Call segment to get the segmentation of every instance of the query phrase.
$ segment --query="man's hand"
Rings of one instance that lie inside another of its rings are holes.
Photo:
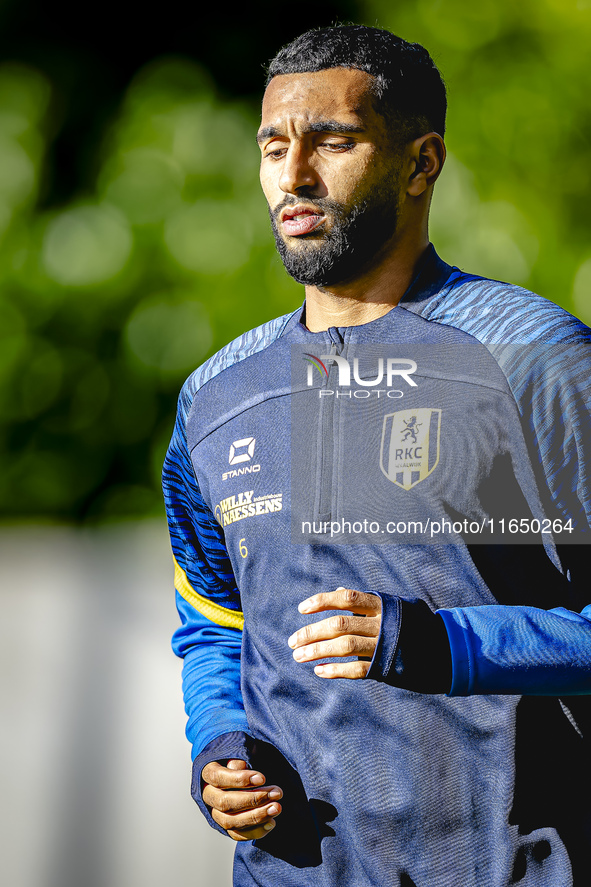
[[[306,662],[324,658],[358,656],[358,661],[345,663],[316,665],[314,669],[315,673],[324,678],[342,678],[357,679],[366,677],[377,644],[381,621],[381,599],[376,595],[343,588],[339,588],[332,592],[317,594],[299,604],[299,612],[306,614],[334,610],[350,611],[305,626],[290,637],[288,643],[294,650],[293,655],[297,662]]]
[[[211,810],[212,817],[227,833],[233,840],[240,841],[259,839],[267,835],[275,825],[274,819],[281,811],[281,805],[276,802],[284,795],[278,786],[264,786],[265,778],[261,772],[248,770],[245,761],[233,759],[228,761],[227,766],[214,762],[207,764],[201,772],[201,777],[205,784],[202,794],[203,801]]]

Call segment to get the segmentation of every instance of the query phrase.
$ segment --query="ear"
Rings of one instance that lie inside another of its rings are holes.
[[[417,139],[408,146],[411,161],[414,165],[408,181],[407,193],[413,197],[418,197],[434,184],[442,169],[446,158],[446,148],[442,138],[438,133],[432,132]]]

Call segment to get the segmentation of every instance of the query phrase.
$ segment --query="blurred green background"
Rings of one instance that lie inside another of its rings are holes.
[[[445,77],[449,90],[448,161],[433,202],[431,236],[442,258],[467,270],[525,285],[591,323],[590,100],[591,0],[482,0],[471,4],[461,0],[349,0],[321,4],[285,24],[269,2],[221,17],[170,3],[153,18],[137,6],[108,1],[81,23],[77,6],[4,1],[0,6],[0,438],[3,464],[0,480],[0,516],[5,522],[30,518],[89,523],[113,518],[162,515],[159,473],[173,423],[178,391],[187,373],[234,336],[301,303],[304,291],[287,277],[275,253],[258,179],[258,151],[254,142],[265,64],[280,46],[309,27],[341,20],[382,26],[429,49]]]

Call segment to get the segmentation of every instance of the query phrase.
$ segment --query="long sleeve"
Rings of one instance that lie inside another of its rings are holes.
[[[194,377],[190,377],[180,393],[176,424],[166,458],[163,473],[163,487],[175,567],[176,600],[181,623],[173,637],[173,651],[183,659],[183,692],[188,719],[187,736],[191,743],[193,759],[213,740],[225,733],[248,730],[240,688],[240,652],[243,618],[240,606],[240,599],[221,529],[201,497],[187,448],[186,423],[195,388]]]
[[[479,693],[512,693],[530,695],[574,695],[591,693],[591,601],[585,563],[591,551],[591,487],[588,480],[591,463],[591,347],[590,330],[564,313],[562,327],[551,344],[489,346],[505,372],[522,416],[541,495],[554,524],[568,529],[553,534],[566,581],[560,599],[565,605],[543,609],[533,606],[485,606],[440,610],[448,633],[452,659],[452,696]],[[538,590],[540,607],[544,606],[546,590],[542,581]]]
[[[509,607],[492,605],[438,611],[445,623],[450,643],[452,663],[452,683],[449,695],[496,694],[548,695],[578,695],[591,693],[591,606],[587,606],[580,614],[563,608],[547,610],[531,607]]]
[[[483,606],[438,610],[447,630],[452,660],[452,696],[475,693],[568,694],[591,693],[591,613],[587,564],[591,550],[591,386],[591,330],[570,314],[543,298],[518,287],[449,269],[450,275],[444,288],[408,304],[410,308],[428,319],[463,330],[487,347],[503,372],[516,403],[541,499],[553,527],[567,527],[554,535],[555,551],[565,579],[558,593],[554,594],[550,563],[547,577],[542,576],[534,589],[518,591],[506,606]],[[486,579],[497,600],[504,601],[505,581],[518,585],[519,577],[503,575],[504,563],[493,553]]]
[[[382,595],[383,610],[380,637],[368,677],[400,688],[426,693],[446,693],[451,696],[486,694],[547,695],[567,696],[591,693],[591,605],[579,614],[561,607],[548,610],[533,607],[496,605],[443,609],[434,612],[422,601],[409,601]]]

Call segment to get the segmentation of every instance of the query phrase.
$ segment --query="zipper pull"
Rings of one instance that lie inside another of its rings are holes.
[[[328,328],[328,333],[332,343],[334,343],[331,347],[331,354],[340,354],[343,348],[344,344],[344,338],[337,327],[332,327]]]

